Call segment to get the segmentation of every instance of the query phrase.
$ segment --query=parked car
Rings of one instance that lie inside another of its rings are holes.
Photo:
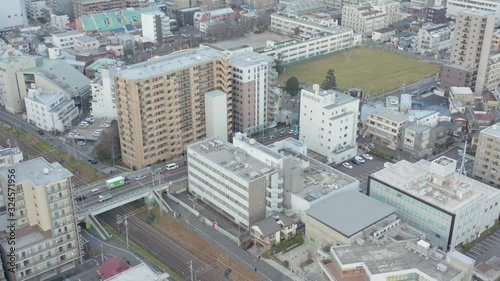
[[[279,132],[281,133],[278,135],[283,136],[285,135],[285,132]]]
[[[139,175],[134,179],[137,181],[139,181],[146,178],[147,177],[143,175]]]
[[[42,130],[37,130],[37,132],[36,130],[37,134],[42,135],[44,135],[44,131]]]
[[[353,167],[350,163],[346,162],[345,161],[342,165],[343,167],[349,169],[353,169]]]
[[[90,124],[88,122],[84,121],[82,121],[79,125],[80,128],[87,128]]]
[[[70,133],[69,136],[70,137],[76,137],[80,135],[80,132],[76,131],[74,131]]]
[[[358,162],[362,164],[365,163],[365,159],[364,158],[360,156],[356,156],[354,159],[358,161]]]
[[[356,159],[353,159],[351,162],[356,165],[360,165],[362,163]]]
[[[90,124],[93,124],[95,121],[95,119],[91,117],[88,117],[84,120]]]
[[[95,133],[96,132],[101,133],[103,132],[103,129],[96,129]]]
[[[254,242],[250,240],[249,240],[245,242],[244,246],[244,250],[247,250],[254,246]]]
[[[289,134],[295,134],[295,130],[291,129],[289,132]]]
[[[93,159],[88,159],[88,162],[91,164],[97,164],[98,163],[97,160]]]
[[[105,128],[109,128],[111,125],[111,121],[105,121],[104,124],[101,125],[101,127]]]
[[[95,137],[98,137],[102,135],[102,132],[97,132],[97,131],[93,133],[94,138]]]
[[[373,148],[376,146],[372,143],[370,143],[366,146],[369,148]]]
[[[373,157],[371,155],[367,154],[364,154],[361,156],[367,160],[373,160]]]

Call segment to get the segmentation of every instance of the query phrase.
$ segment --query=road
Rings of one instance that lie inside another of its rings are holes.
[[[188,262],[193,261],[193,268],[196,269],[203,267],[210,268],[210,266],[180,246],[172,240],[148,224],[138,217],[133,216],[128,218],[128,231],[129,239],[177,273],[185,280],[190,280],[191,276]],[[105,213],[98,216],[98,218],[114,228],[118,229],[116,218],[119,215],[126,215],[135,209],[129,206],[123,206]],[[221,273],[214,269],[210,269],[196,276],[196,280],[217,281],[226,279]],[[123,224],[122,227],[122,232],[124,232]]]
[[[420,95],[425,92],[430,90],[436,86],[436,76],[432,76],[410,84],[405,85],[400,88],[389,91],[381,95],[369,98],[369,102],[385,101],[386,96],[398,96],[398,97],[402,94],[411,94],[416,92]],[[417,98],[418,100],[418,95]]]
[[[165,184],[171,181],[177,180],[187,176],[187,171],[181,167],[175,171],[171,171],[167,174],[163,174],[159,181],[157,176],[153,176],[150,174],[143,174],[146,176],[143,180],[136,181],[135,178],[130,178],[130,183],[126,185],[110,190],[108,190],[104,182],[97,186],[88,186],[83,188],[77,189],[75,193],[75,197],[82,195],[87,196],[87,199],[75,203],[77,207],[79,207],[83,210],[88,209],[100,204],[98,195],[107,194],[111,194],[114,201],[120,198],[143,187],[151,187],[158,186],[158,184]],[[92,194],[90,190],[96,188],[100,189],[100,193],[96,193]]]

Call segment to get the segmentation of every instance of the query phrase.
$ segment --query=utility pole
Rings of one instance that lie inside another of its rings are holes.
[[[101,242],[101,251],[102,265],[104,262],[104,258],[103,249],[103,245]]]
[[[125,228],[126,232],[126,239],[127,251],[129,248],[129,244],[128,229],[128,225],[127,216],[125,216],[124,221]]]
[[[193,268],[193,264],[192,259],[189,263],[188,261],[190,272],[190,276],[191,276],[190,280],[193,281],[194,281],[194,275]]]

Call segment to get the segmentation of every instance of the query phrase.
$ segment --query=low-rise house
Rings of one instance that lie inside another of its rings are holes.
[[[396,30],[393,28],[387,27],[389,28],[383,28],[375,30],[372,33],[372,41],[377,42],[386,42],[390,41],[392,37],[396,34]]]
[[[494,109],[498,109],[500,104],[496,96],[490,91],[484,91],[482,95],[482,101],[483,109],[488,112],[489,112]],[[497,89],[494,90],[497,91]]]
[[[96,50],[98,49],[100,44],[98,40],[89,36],[81,36],[74,39],[74,49],[77,51],[91,51]]]
[[[277,213],[277,214],[266,218],[258,222],[251,226],[250,230],[250,234],[255,244],[264,248],[264,250],[270,250],[282,241],[287,240],[291,238],[296,235],[297,224],[289,217],[281,213]]]
[[[432,149],[431,142],[431,127],[423,125],[411,124],[406,124],[403,130],[401,142],[401,148],[404,152],[409,154],[416,158],[421,158],[431,153]]]

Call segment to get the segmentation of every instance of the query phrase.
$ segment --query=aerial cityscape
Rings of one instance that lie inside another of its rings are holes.
[[[60,0],[4,0],[0,14],[0,281],[429,281],[500,281],[500,2],[496,0]]]

